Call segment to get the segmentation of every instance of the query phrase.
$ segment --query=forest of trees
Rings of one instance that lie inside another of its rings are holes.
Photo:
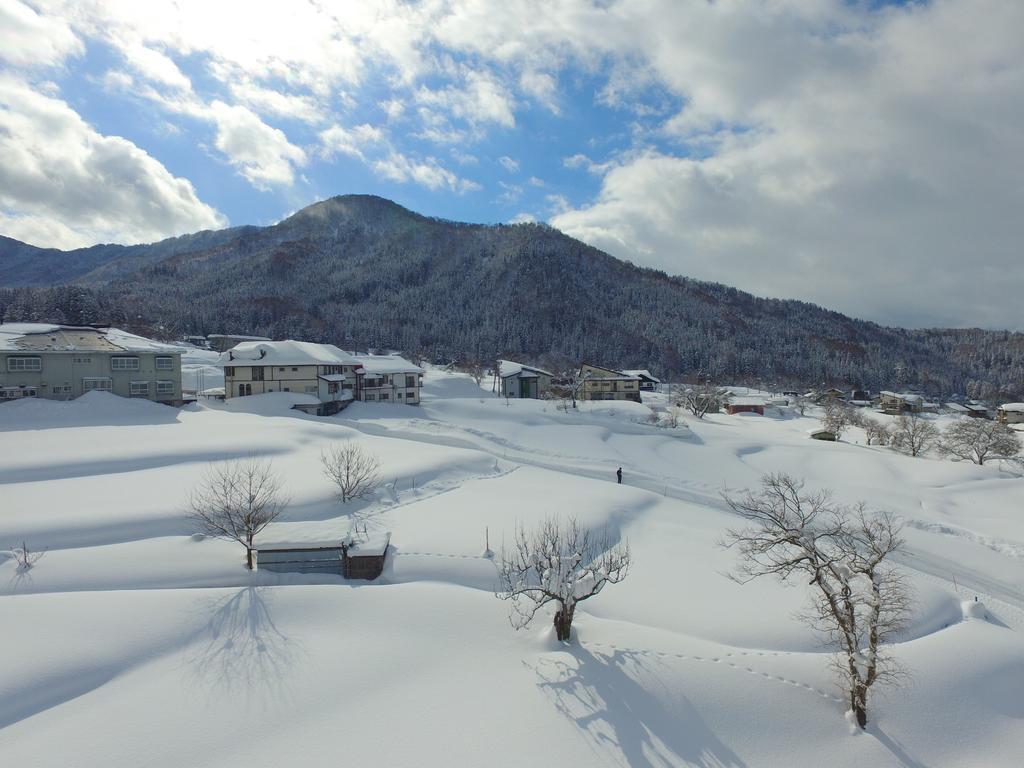
[[[185,334],[244,333],[335,343],[345,348],[391,348],[437,360],[492,361],[497,356],[526,359],[560,371],[584,361],[619,367],[646,367],[665,378],[701,378],[778,387],[834,385],[874,389],[915,387],[936,396],[962,393],[985,399],[1017,398],[1024,393],[1024,334],[981,330],[904,330],[857,320],[803,302],[758,298],[726,286],[671,276],[620,261],[544,225],[467,225],[422,217],[378,197],[348,196],[317,203],[274,226],[200,234],[149,246],[97,247],[88,260],[71,251],[67,263],[78,265],[74,274],[53,270],[57,280],[74,284],[0,288],[0,316],[3,320],[113,324],[168,340]],[[0,275],[7,260],[26,259],[24,245],[10,257],[0,246]],[[37,260],[58,260],[61,252],[40,251]]]

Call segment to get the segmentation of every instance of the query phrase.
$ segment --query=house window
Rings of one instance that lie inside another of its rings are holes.
[[[417,384],[415,375],[406,375],[406,387],[410,388],[414,388]]]
[[[399,399],[403,399],[404,397],[404,396],[402,392],[398,392],[396,396],[398,400]]]
[[[279,372],[284,372],[285,370],[285,368],[284,367],[280,367],[278,368]]]
[[[337,394],[339,390],[338,383],[336,382],[328,382],[328,394]]]
[[[296,372],[298,371],[298,369],[297,367],[293,367],[292,366],[291,371]]]
[[[77,364],[89,364],[93,361],[88,357],[79,357],[77,356],[73,358],[73,362]]]
[[[375,401],[376,399],[376,395],[374,394],[366,394],[365,396],[365,400],[370,401]]]
[[[148,397],[149,393],[149,382],[140,382],[132,381],[130,384],[130,396],[135,397]]]
[[[383,401],[389,400],[390,397],[388,393],[381,393],[380,396],[380,400]]]
[[[238,385],[238,396],[247,396],[252,394],[251,384],[244,383]]]
[[[173,358],[160,356],[155,358],[155,368],[158,370],[173,370]]]
[[[105,391],[111,391],[111,378],[103,378],[83,378],[82,383],[83,392],[94,390]]]
[[[235,371],[233,366],[224,366],[224,375],[227,377],[234,377]]]
[[[10,372],[33,371],[41,371],[41,357],[7,357],[7,370]]]
[[[156,386],[156,393],[159,395],[175,395],[175,383],[172,381],[157,381]]]
[[[254,381],[264,381],[264,371],[263,367],[252,366],[251,369],[251,379]]]
[[[134,371],[139,370],[139,357],[134,357],[121,356],[119,357],[111,357],[111,370],[116,371]]]

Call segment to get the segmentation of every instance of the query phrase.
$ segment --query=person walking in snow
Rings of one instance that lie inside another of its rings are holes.
[[[620,484],[622,483],[622,469],[623,468],[619,467],[616,472],[617,479],[617,483]]]

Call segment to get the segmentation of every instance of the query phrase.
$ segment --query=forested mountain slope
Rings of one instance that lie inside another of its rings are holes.
[[[825,383],[883,387],[918,386],[936,394],[966,391],[985,396],[1017,396],[1024,381],[1024,334],[975,330],[904,330],[861,321],[802,302],[759,298],[725,286],[676,277],[623,262],[544,225],[469,225],[423,217],[382,198],[353,195],[333,198],[308,207],[276,225],[205,232],[143,246],[100,246],[68,252],[38,249],[0,238],[0,292],[0,312],[6,320],[46,319],[73,322],[117,322],[168,337],[184,333],[238,332],[336,342],[345,347],[390,347],[437,357],[490,361],[496,356],[523,357],[557,367],[584,360],[622,367],[644,366],[664,375],[707,375],[721,380],[813,385]]]

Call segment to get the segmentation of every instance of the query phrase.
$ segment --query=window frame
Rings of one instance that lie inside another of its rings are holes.
[[[110,358],[110,367],[112,372],[127,372],[138,371],[140,368],[140,361],[138,356],[117,355]],[[133,361],[134,365],[117,366],[117,363],[132,363]]]
[[[8,373],[35,372],[41,372],[42,368],[42,357],[38,355],[25,355],[23,356],[8,356],[6,364]],[[31,361],[35,363],[34,367],[26,365],[16,365],[12,366],[12,363],[27,363]]]
[[[154,361],[155,370],[174,370],[173,357],[171,356],[155,356]]]

